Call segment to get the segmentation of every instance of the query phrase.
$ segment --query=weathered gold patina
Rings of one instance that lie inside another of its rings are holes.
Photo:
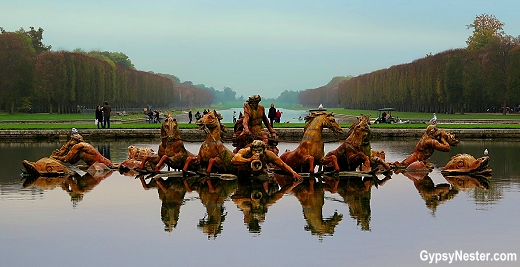
[[[176,169],[182,169],[185,165],[187,157],[194,157],[195,155],[188,151],[186,149],[180,135],[177,120],[169,114],[167,114],[161,126],[161,143],[157,154],[145,156],[139,168],[142,170],[146,169],[146,162],[151,161],[155,166],[155,172],[159,171],[163,166],[164,163],[171,168]]]
[[[336,157],[341,172],[342,171],[354,171],[359,168],[365,171],[375,170],[374,166],[381,166],[385,171],[391,168],[384,160],[386,160],[377,155],[384,155],[384,151],[374,152],[371,149],[370,142],[371,136],[370,123],[369,121],[370,115],[363,115],[357,118],[357,121],[352,124],[349,129],[350,134],[340,146],[336,149],[327,153],[325,157]]]
[[[469,154],[458,154],[453,156],[450,160],[445,166],[442,171],[443,174],[478,174],[482,175],[488,174],[492,171],[489,166],[489,156],[483,156],[477,159],[473,156]]]
[[[110,168],[114,168],[116,167],[110,160],[105,157],[95,148],[89,143],[84,141],[83,137],[79,134],[75,128],[73,128],[70,139],[67,143],[60,148],[52,152],[51,158],[59,160],[59,161],[74,164],[81,160],[85,162],[89,166],[97,163],[102,164]]]
[[[324,128],[328,128],[337,133],[343,133],[341,126],[335,121],[333,113],[328,113],[321,111],[313,112],[305,117],[306,125],[304,129],[304,134],[302,140],[294,151],[287,151],[280,156],[281,159],[294,170],[298,172],[305,172],[314,173],[315,166],[318,164],[323,165],[331,163],[333,164],[335,170],[340,171],[335,156],[328,157],[324,157],[324,142],[322,138],[322,133]]]
[[[222,141],[222,137],[225,132],[225,126],[219,121],[222,119],[222,115],[214,110],[209,112],[196,122],[206,133],[206,138],[200,147],[198,155],[187,157],[183,170],[185,172],[189,170],[191,164],[198,165],[208,174],[212,172],[215,172],[227,174],[236,174],[238,168],[230,161],[235,154],[225,146]]]
[[[418,169],[431,169],[431,167],[426,161],[433,153],[435,150],[439,151],[446,152],[450,151],[451,146],[457,146],[459,142],[454,135],[450,134],[439,128],[435,125],[429,125],[421,138],[417,144],[412,154],[401,162],[395,162],[394,164],[397,168]]]

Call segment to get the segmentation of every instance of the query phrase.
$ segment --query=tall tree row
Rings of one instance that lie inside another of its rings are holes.
[[[173,106],[183,108],[194,107],[199,107],[210,106],[214,101],[214,95],[210,92],[206,90],[198,88],[188,81],[183,83],[176,83],[174,86],[174,98]]]
[[[173,81],[161,76],[124,67],[109,61],[97,59],[81,53],[61,52],[44,52],[36,56],[35,65],[33,95],[32,103],[34,111],[66,113],[76,112],[79,107],[93,108],[107,100],[115,108],[143,107],[149,105],[160,107],[166,107],[173,102]]]
[[[22,98],[29,96],[31,92],[35,63],[35,57],[36,53],[32,45],[29,37],[17,33],[9,32],[3,32],[0,36],[0,109],[14,112],[15,106],[22,103]]]
[[[206,91],[193,87],[176,86],[177,82],[173,79],[152,73],[135,70],[126,55],[119,53],[97,52],[93,53],[75,52],[49,52],[50,46],[44,46],[41,42],[41,29],[36,32],[32,27],[30,32],[26,32],[22,29],[16,33],[3,31],[0,35],[0,109],[12,112],[32,110],[36,112],[65,113],[77,112],[79,107],[95,108],[99,104],[107,101],[115,108],[130,108],[150,106],[161,107],[178,106],[182,107],[211,105],[213,99]]]
[[[318,88],[305,90],[299,94],[299,103],[304,106],[309,107],[318,107],[320,104],[326,107],[338,107],[340,103],[338,97],[338,86],[340,82],[348,80],[352,78],[351,76],[345,76],[347,77],[340,76],[335,77],[326,85]]]
[[[421,59],[408,64],[400,65],[356,77],[340,83],[338,93],[339,105],[346,108],[359,109],[376,109],[384,107],[393,107],[403,111],[426,112],[484,112],[493,107],[499,111],[503,107],[518,107],[520,103],[520,46],[506,51],[499,47],[485,50],[474,51],[465,49],[451,50]],[[332,93],[323,91],[315,95]]]
[[[472,24],[467,25],[468,29],[473,29],[473,33],[467,40],[467,48],[448,50],[435,55],[430,54],[411,63],[394,66],[339,82],[337,94],[327,86],[303,92],[300,96],[300,102],[304,105],[315,105],[319,102],[337,98],[338,106],[355,109],[377,109],[385,107],[393,107],[403,111],[428,112],[484,112],[488,110],[501,110],[505,113],[507,109],[501,107],[520,107],[520,38],[506,35],[501,28],[505,25],[491,15],[484,14],[476,16]]]

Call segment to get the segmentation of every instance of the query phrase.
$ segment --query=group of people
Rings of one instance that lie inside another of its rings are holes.
[[[273,122],[280,123],[281,115],[282,117],[282,113],[281,111],[276,109],[273,103],[271,103],[268,113],[268,117],[270,121],[271,126],[272,125],[275,123]]]
[[[152,111],[149,107],[147,110],[148,120],[149,123],[160,123],[160,112],[157,110]]]
[[[269,121],[271,126],[276,122],[276,123],[280,123],[281,115],[282,117],[282,113],[281,111],[276,109],[274,105],[275,104],[271,104],[268,114]],[[210,109],[204,109],[202,113],[198,111],[194,114],[193,115],[193,110],[190,109],[188,113],[188,117],[190,125],[193,121],[193,119],[198,120],[208,113]],[[237,123],[237,119],[238,120],[244,117],[244,114],[240,111],[238,115],[236,111],[233,111],[232,120],[233,118],[233,123]],[[250,102],[245,102],[248,103]],[[263,105],[262,108],[263,110]]]
[[[193,116],[194,116],[195,116],[195,120],[199,120],[204,115],[208,113],[210,111],[205,109],[204,110],[202,114],[201,115],[200,111],[198,111],[193,115],[193,113],[191,109],[190,110],[188,113],[189,123],[191,124],[193,120]]]
[[[233,123],[236,124],[237,122],[237,115],[236,111],[233,111],[233,117],[232,115],[233,121]],[[238,119],[241,119],[243,116],[242,112],[240,112],[238,116]]]
[[[110,125],[111,107],[108,102],[109,101],[105,101],[103,106],[99,105],[97,107],[95,113],[95,125],[96,123],[98,129],[103,128],[103,129],[108,128],[110,128]]]

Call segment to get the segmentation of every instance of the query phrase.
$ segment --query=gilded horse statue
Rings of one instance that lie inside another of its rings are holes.
[[[155,171],[158,172],[162,167],[165,162],[170,168],[177,169],[182,169],[185,165],[187,158],[196,156],[188,151],[187,151],[181,138],[176,119],[169,114],[167,114],[161,126],[161,144],[159,147],[157,154],[151,154],[142,158],[140,168],[141,170],[145,169],[147,161],[150,161],[155,164]]]
[[[372,157],[372,152],[370,144],[371,132],[370,128],[369,115],[363,115],[356,120],[349,128],[349,135],[343,143],[338,148],[327,153],[326,157],[336,156],[338,164],[341,171],[354,171],[358,168],[366,170],[374,170],[373,165],[382,165],[387,171],[390,167],[384,160],[376,156]]]
[[[225,132],[225,126],[219,121],[222,119],[222,115],[214,110],[208,113],[195,122],[206,132],[206,138],[200,148],[197,156],[191,156],[186,159],[183,171],[188,171],[191,163],[196,164],[205,169],[206,175],[212,172],[216,173],[227,174],[237,174],[237,167],[230,162],[234,155],[231,150],[224,145],[222,141],[222,137]]]
[[[335,120],[332,112],[328,113],[321,111],[311,113],[305,117],[306,125],[304,129],[304,134],[302,140],[294,151],[287,151],[280,156],[281,159],[294,170],[297,171],[308,170],[309,173],[314,173],[315,166],[319,164],[322,165],[332,163],[335,170],[339,171],[339,167],[335,156],[328,157],[324,157],[324,142],[322,139],[322,133],[324,128],[329,128],[335,133],[344,133],[341,127]]]

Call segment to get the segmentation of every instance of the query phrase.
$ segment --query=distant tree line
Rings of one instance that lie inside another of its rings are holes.
[[[213,97],[204,91],[192,86],[184,86],[171,77],[152,73],[135,70],[134,66],[125,54],[119,53],[94,51],[89,53],[79,50],[72,52],[50,52],[50,46],[46,46],[41,42],[43,30],[31,27],[31,31],[26,31],[22,28],[16,32],[7,32],[0,27],[0,109],[12,112],[19,111],[27,111],[56,113],[66,113],[77,112],[79,107],[95,108],[99,104],[107,101],[115,108],[130,108],[150,106],[158,107],[199,105],[207,105],[213,103]]]
[[[406,64],[401,65],[363,75],[340,83],[338,95],[340,106],[356,109],[375,109],[385,107],[393,107],[402,111],[425,112],[484,112],[489,110],[503,111],[501,107],[516,106],[520,105],[520,46],[509,50],[499,48],[482,51],[473,51],[465,49],[450,50]]]
[[[394,66],[346,80],[341,81],[336,88],[332,87],[319,88],[301,93],[300,102],[306,105],[315,105],[319,102],[334,104],[334,98],[340,107],[355,109],[376,109],[384,107],[393,107],[403,111],[426,112],[484,112],[490,110],[501,111],[505,113],[508,107],[518,106],[520,102],[520,38],[505,35],[502,29],[503,24],[491,15],[483,14],[476,17],[473,23],[466,27],[475,29],[467,41],[468,47],[464,48],[446,51],[435,55],[430,54],[411,63]]]
[[[349,76],[344,77],[342,76],[337,76],[332,79],[327,85],[323,86],[313,89],[309,89],[304,91],[300,93],[298,102],[305,107],[317,107],[321,104],[325,107],[337,107],[341,104],[338,98],[338,91],[340,82],[349,80],[353,77]]]

